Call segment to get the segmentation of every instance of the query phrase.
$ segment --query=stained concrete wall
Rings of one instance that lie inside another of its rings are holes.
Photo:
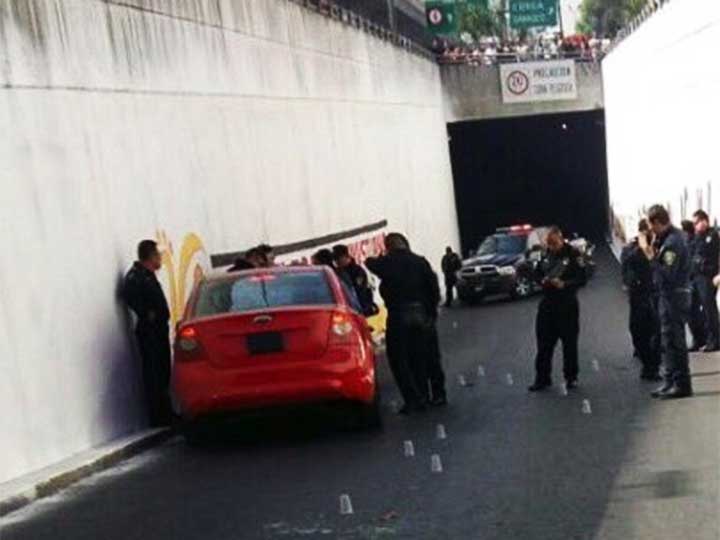
[[[503,104],[501,92],[500,70],[497,66],[444,65],[441,70],[444,93],[445,114],[448,122],[514,117],[584,111],[600,109],[604,106],[601,65],[594,63],[576,63],[578,97],[574,100],[513,104]]]
[[[168,253],[161,278],[177,318],[195,277],[207,270],[209,254],[237,250],[260,241],[287,243],[388,219],[388,227],[408,232],[417,250],[437,258],[446,244],[458,241],[438,67],[431,62],[284,0],[0,0],[0,172],[3,206],[0,234],[7,262],[0,267],[0,434],[3,444],[0,481],[15,477],[144,425],[138,368],[128,335],[126,312],[115,297],[119,278],[132,262],[136,240],[158,236]]]
[[[611,202],[618,220],[616,228],[619,234],[632,235],[643,208],[657,202],[669,205],[676,222],[689,216],[698,208],[703,207],[716,217],[720,206],[720,192],[717,126],[720,122],[720,65],[717,58],[717,44],[720,40],[720,2],[705,0],[675,0],[666,4],[611,53],[603,63],[605,90],[609,173]]]

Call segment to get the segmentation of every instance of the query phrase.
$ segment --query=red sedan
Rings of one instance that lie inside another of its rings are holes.
[[[374,349],[369,328],[363,316],[352,310],[344,288],[332,269],[321,267],[281,267],[232,273],[204,280],[197,285],[188,303],[184,319],[179,325],[175,342],[172,386],[175,405],[188,440],[198,436],[205,421],[221,415],[303,404],[347,402],[354,422],[367,427],[378,425],[380,420]]]

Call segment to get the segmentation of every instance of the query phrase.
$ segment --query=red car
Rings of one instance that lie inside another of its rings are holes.
[[[374,350],[369,327],[364,317],[352,309],[343,285],[331,269],[323,267],[279,267],[270,269],[243,271],[206,279],[197,285],[188,303],[183,321],[178,326],[174,348],[172,387],[175,407],[180,416],[184,433],[188,439],[198,438],[205,421],[222,415],[306,404],[348,403],[354,424],[371,427],[380,423],[379,401]]]

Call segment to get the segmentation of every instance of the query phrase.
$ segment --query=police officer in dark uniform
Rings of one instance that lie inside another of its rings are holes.
[[[558,340],[563,342],[564,373],[567,389],[576,388],[579,370],[578,361],[579,305],[576,294],[578,289],[586,283],[586,275],[582,254],[563,239],[562,233],[558,227],[551,227],[546,238],[547,250],[537,268],[537,276],[543,287],[544,295],[539,305],[536,323],[537,349],[535,382],[527,389],[532,392],[542,391],[552,385],[551,373],[554,350]]]
[[[720,350],[720,325],[717,304],[717,289],[713,283],[713,279],[718,273],[720,269],[720,237],[715,229],[710,227],[709,217],[707,213],[702,210],[698,210],[693,215],[695,234],[690,245],[690,251],[692,262],[692,277],[693,299],[698,301],[705,344],[701,349],[704,353]],[[692,349],[699,344],[695,343]]]
[[[459,255],[453,251],[451,247],[448,246],[441,262],[441,266],[444,277],[446,292],[446,298],[445,307],[451,307],[454,299],[454,289],[457,283],[457,272],[462,269],[462,262]]]
[[[653,397],[661,399],[674,399],[687,397],[693,394],[689,367],[685,328],[689,315],[691,298],[690,277],[691,263],[686,243],[681,232],[672,225],[667,211],[662,205],[655,205],[649,209],[648,220],[655,236],[652,246],[646,245],[641,236],[639,244],[651,264],[655,289],[658,295],[658,310],[661,328],[661,341],[664,385],[652,393]]]
[[[353,288],[360,304],[362,308],[362,312],[366,317],[370,317],[378,313],[378,308],[374,300],[373,290],[370,286],[367,273],[353,258],[350,254],[348,246],[341,244],[334,246],[332,251],[336,267],[340,273],[346,276],[348,281]]]
[[[628,292],[630,306],[629,327],[633,345],[642,364],[641,379],[649,381],[662,381],[659,374],[660,356],[659,342],[660,336],[657,312],[657,300],[654,290],[651,264],[640,247],[639,237],[642,236],[645,245],[650,244],[650,228],[646,219],[639,221],[638,230],[638,236],[624,247],[621,255],[622,273],[623,282]]]
[[[171,418],[171,409],[168,389],[170,380],[171,360],[169,337],[169,327],[170,311],[163,290],[155,274],[162,266],[162,256],[155,241],[143,240],[138,246],[138,259],[126,275],[122,288],[123,298],[137,317],[136,335],[142,360],[143,378],[150,421],[153,426],[167,425]]]
[[[421,410],[430,402],[429,385],[431,373],[436,381],[442,369],[439,363],[439,355],[431,351],[435,339],[434,328],[440,296],[438,280],[430,265],[426,259],[411,252],[408,241],[400,233],[390,233],[385,240],[387,254],[377,258],[368,258],[365,263],[368,269],[381,279],[380,292],[388,310],[386,341],[389,364],[405,403],[399,413],[406,414]],[[442,396],[433,396],[434,399],[444,398],[444,387]],[[439,365],[432,365],[436,360]]]

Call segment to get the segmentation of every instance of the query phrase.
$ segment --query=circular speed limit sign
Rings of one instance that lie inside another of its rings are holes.
[[[434,25],[440,25],[443,21],[443,12],[439,9],[435,8],[430,10],[428,14],[428,18],[430,22]]]
[[[514,71],[508,75],[506,82],[507,87],[510,92],[516,95],[521,95],[526,93],[529,88],[530,82],[528,76],[524,73],[520,71]]]

